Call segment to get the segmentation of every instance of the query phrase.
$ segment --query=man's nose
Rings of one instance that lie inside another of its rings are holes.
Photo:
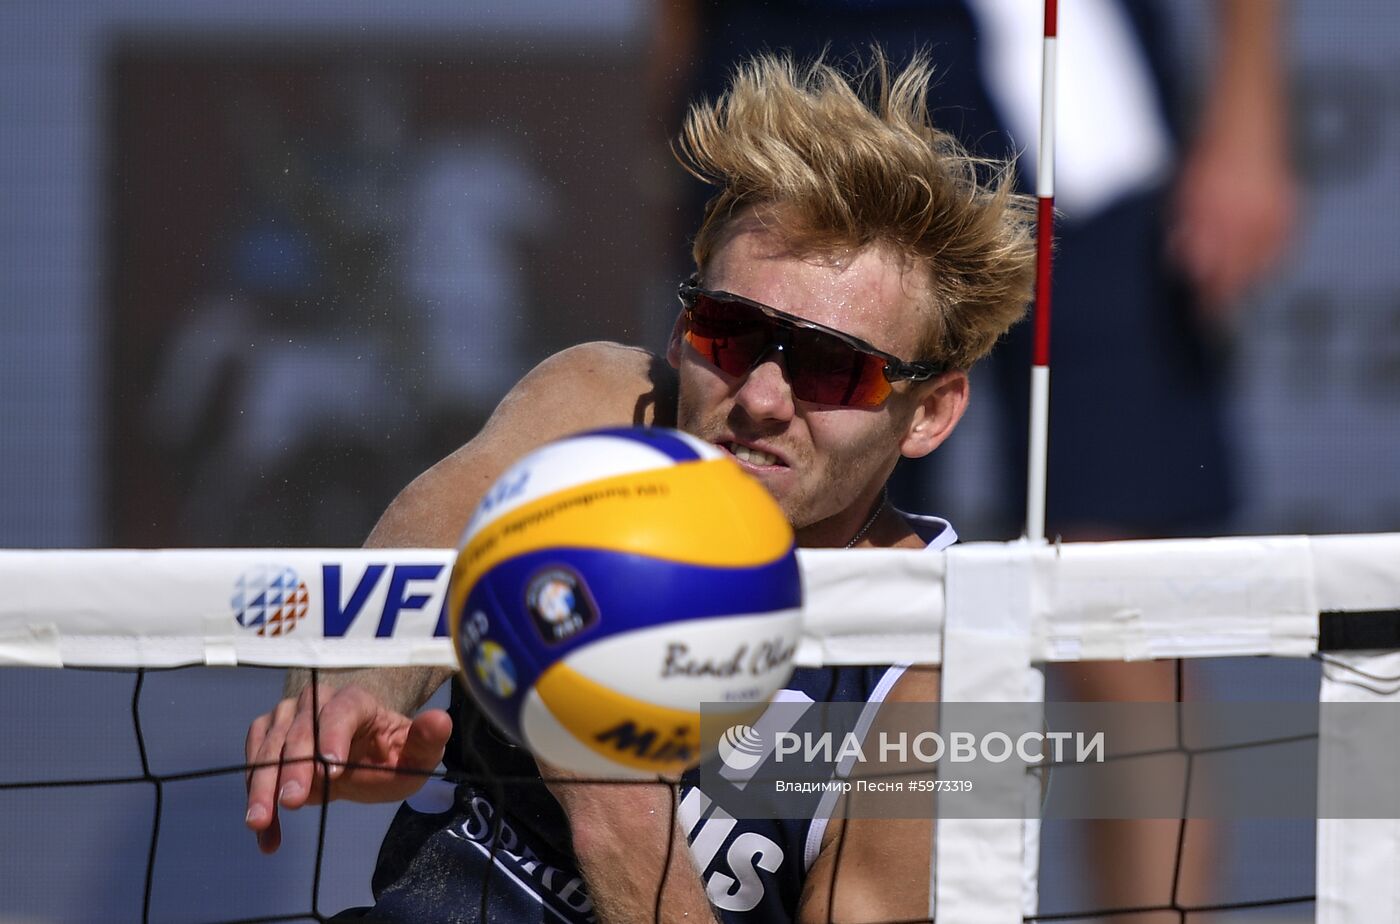
[[[755,420],[786,420],[792,418],[794,411],[794,401],[781,350],[773,349],[748,371],[735,397],[736,404]]]

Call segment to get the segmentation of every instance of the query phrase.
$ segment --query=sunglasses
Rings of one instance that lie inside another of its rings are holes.
[[[782,353],[788,381],[794,397],[808,402],[849,407],[872,408],[881,406],[892,392],[891,383],[902,380],[924,381],[946,370],[941,364],[925,361],[907,362],[850,335],[733,294],[700,288],[693,278],[679,285],[678,296],[684,309],[685,331],[683,339],[711,364],[732,377],[747,374],[775,349]]]

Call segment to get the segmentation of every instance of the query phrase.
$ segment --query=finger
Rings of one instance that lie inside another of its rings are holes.
[[[452,721],[448,713],[442,710],[428,710],[415,717],[409,729],[399,760],[399,766],[428,773],[434,770],[442,759],[452,730]]]
[[[1260,215],[1241,209],[1224,228],[1220,244],[1208,283],[1208,295],[1217,304],[1229,306],[1239,304],[1251,286],[1259,279],[1268,263],[1268,229],[1260,223]]]
[[[1198,306],[1207,320],[1218,321],[1226,316],[1226,311],[1232,302],[1233,293],[1230,282],[1229,265],[1222,261],[1216,261],[1203,268],[1193,279],[1196,290]]]
[[[280,846],[281,840],[280,820],[275,811],[267,828],[257,834],[257,840],[260,851],[266,854],[275,853]]]
[[[254,831],[263,831],[274,821],[276,810],[275,796],[281,769],[280,765],[287,726],[294,714],[295,700],[287,699],[280,702],[271,715],[262,734],[257,748],[247,756],[252,769],[247,775],[248,805],[245,823]]]
[[[1179,254],[1179,264],[1192,285],[1198,293],[1209,300],[1211,287],[1219,265],[1220,254],[1213,244],[1213,235],[1193,230],[1184,237]]]
[[[1278,265],[1284,254],[1289,237],[1292,221],[1287,203],[1270,202],[1262,207],[1251,223],[1241,269],[1240,289],[1245,289],[1268,276]]]
[[[318,754],[328,763],[331,780],[339,778],[344,771],[344,765],[350,758],[354,741],[364,732],[371,730],[378,715],[385,709],[369,693],[357,687],[347,687],[337,691],[323,707],[319,718],[320,732]]]
[[[319,697],[313,697],[312,687],[308,686],[297,698],[294,715],[290,722],[281,753],[281,771],[276,800],[283,808],[297,809],[303,806],[311,796],[315,773],[315,738],[319,721],[313,711]],[[327,691],[319,690],[318,695],[325,695]]]
[[[1251,254],[1246,253],[1233,253],[1228,260],[1223,261],[1211,282],[1210,295],[1213,301],[1221,305],[1231,305],[1237,303],[1244,295],[1254,277]]]
[[[245,791],[251,788],[252,766],[266,736],[267,730],[271,722],[271,713],[258,716],[250,725],[245,740]]]
[[[1167,248],[1173,260],[1193,285],[1198,283],[1205,269],[1204,263],[1209,259],[1208,236],[1209,221],[1202,219],[1199,209],[1194,208],[1195,199],[1184,198],[1179,205],[1168,237]]]

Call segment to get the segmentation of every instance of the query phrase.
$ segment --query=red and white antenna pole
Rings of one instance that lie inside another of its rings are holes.
[[[1055,98],[1056,89],[1057,0],[1045,0],[1042,75],[1041,119],[1037,167],[1038,226],[1037,237],[1037,266],[1033,312],[1034,338],[1031,390],[1026,535],[1031,542],[1044,542],[1047,487],[1051,287],[1053,247]]]

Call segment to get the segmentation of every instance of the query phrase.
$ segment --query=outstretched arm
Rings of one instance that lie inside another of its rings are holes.
[[[452,672],[446,669],[405,667],[322,671],[313,698],[309,671],[291,671],[281,702],[252,723],[244,748],[249,766],[246,823],[267,853],[280,846],[279,808],[294,809],[321,798],[329,765],[329,797],[368,802],[398,801],[415,792],[441,760],[451,728],[450,717],[439,709],[412,716]],[[390,505],[365,544],[372,547],[449,547],[455,544],[476,505],[494,480],[520,456],[558,437],[592,427],[671,423],[674,406],[672,378],[664,363],[643,350],[598,342],[571,348],[544,361],[511,390],[478,436],[417,478]]]
[[[675,786],[660,779],[654,783],[584,781],[573,774],[541,764],[541,772],[569,820],[574,851],[601,924],[630,924],[635,921],[662,924],[713,924],[715,916],[699,874],[694,865],[686,838],[678,824]]]

